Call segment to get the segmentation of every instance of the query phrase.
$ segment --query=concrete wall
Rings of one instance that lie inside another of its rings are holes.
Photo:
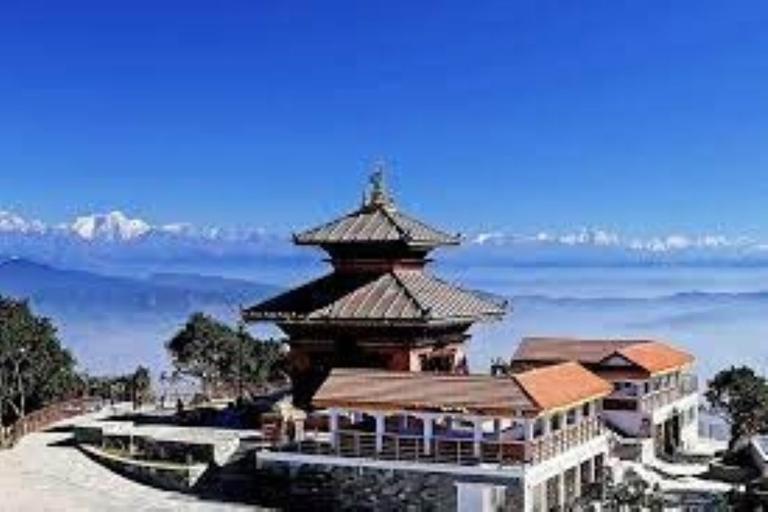
[[[180,465],[137,460],[108,453],[92,446],[80,445],[80,449],[93,460],[126,477],[157,488],[184,492],[192,489],[209,468],[209,464],[196,464],[185,466]]]

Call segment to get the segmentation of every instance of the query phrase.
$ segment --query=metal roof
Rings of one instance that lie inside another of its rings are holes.
[[[469,414],[521,414],[535,415],[545,411],[559,410],[607,395],[613,389],[610,384],[577,363],[569,362],[513,375],[509,377],[495,377],[487,375],[457,375],[353,369],[334,369],[313,398],[313,404],[318,407],[344,407],[377,410],[437,410],[465,412]]]
[[[635,340],[612,340],[604,339],[600,340],[567,338],[528,337],[523,339],[513,355],[513,361],[576,361],[588,364],[597,364],[620,349],[639,342]]]
[[[504,314],[506,304],[501,304],[473,292],[464,290],[432,276],[421,269],[397,269],[383,274],[363,273],[333,273],[244,310],[244,317],[248,320],[269,320],[283,322],[326,322],[330,320],[349,321],[364,321],[417,322],[421,324],[436,322],[468,322],[499,317]]]
[[[460,243],[461,236],[448,234],[396,210],[391,204],[367,204],[356,211],[345,216],[320,226],[294,235],[295,243],[301,245],[316,245],[362,243],[402,242],[410,246],[434,247],[442,245],[455,245]]]
[[[416,410],[436,410],[472,414],[494,413],[512,415],[518,412],[536,414],[540,409],[514,379],[485,375],[456,375],[352,369],[334,369],[313,398],[313,405],[320,408],[343,407],[385,411]]]

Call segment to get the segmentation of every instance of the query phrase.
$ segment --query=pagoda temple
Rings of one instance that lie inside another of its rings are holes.
[[[487,297],[454,286],[431,275],[427,269],[429,253],[438,247],[459,245],[460,237],[436,229],[400,211],[385,187],[382,170],[378,168],[372,175],[369,188],[359,208],[343,217],[294,235],[294,244],[318,246],[328,254],[332,271],[323,277],[243,310],[243,319],[248,322],[274,322],[289,337],[290,353],[289,359],[295,404],[305,407],[333,368],[373,368],[397,371],[460,373],[468,371],[463,348],[470,328],[475,322],[500,319],[507,307]]]

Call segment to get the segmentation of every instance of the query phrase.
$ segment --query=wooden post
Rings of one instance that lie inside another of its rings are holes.
[[[377,413],[375,416],[375,448],[377,455],[383,451],[383,436],[385,428],[385,416],[381,413]]]
[[[482,419],[476,416],[473,421],[473,454],[476,458],[480,458],[481,454],[481,444],[483,437],[482,423]]]
[[[331,437],[331,444],[333,448],[338,449],[338,419],[339,411],[335,409],[331,409],[329,412],[329,425]]]
[[[423,434],[424,454],[427,455],[431,455],[431,448],[433,435],[434,419],[431,415],[422,415]]]

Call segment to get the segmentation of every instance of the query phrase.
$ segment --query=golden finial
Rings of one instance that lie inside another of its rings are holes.
[[[372,172],[369,178],[369,182],[370,186],[366,204],[367,208],[379,208],[383,207],[388,208],[394,207],[392,201],[386,188],[384,177],[386,167],[384,162],[380,160],[374,163]]]

